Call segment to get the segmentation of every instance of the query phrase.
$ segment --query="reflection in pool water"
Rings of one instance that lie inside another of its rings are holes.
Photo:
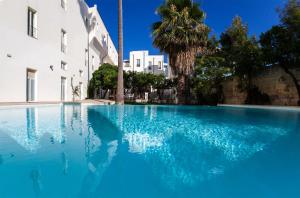
[[[56,105],[40,107],[0,109],[0,191],[1,197],[46,197],[245,197],[245,192],[250,197],[280,197],[284,194],[287,198],[300,193],[296,187],[300,182],[300,171],[296,167],[300,164],[299,115],[298,111],[284,111],[210,107],[138,106],[107,106]],[[279,179],[290,178],[281,185],[272,178],[273,174]],[[288,169],[280,166],[283,159]],[[256,178],[265,178],[261,182]],[[271,192],[268,186],[272,186]]]

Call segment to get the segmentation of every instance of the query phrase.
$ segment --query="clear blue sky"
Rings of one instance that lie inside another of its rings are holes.
[[[206,22],[214,34],[219,35],[231,24],[232,18],[236,15],[240,15],[249,26],[250,34],[259,36],[261,32],[268,30],[271,26],[276,24],[279,22],[278,15],[275,9],[283,6],[286,0],[193,0],[196,2],[201,3],[203,9],[207,15]],[[148,50],[152,53],[159,53],[159,51],[152,46],[151,32],[150,29],[152,23],[158,21],[159,17],[155,15],[155,9],[165,0],[123,0],[124,20],[124,58],[128,58],[129,54],[129,51],[136,50]],[[117,48],[117,5],[118,0],[85,0],[91,6],[97,3],[99,11],[112,38]]]

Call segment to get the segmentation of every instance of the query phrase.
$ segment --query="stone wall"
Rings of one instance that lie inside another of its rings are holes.
[[[277,67],[273,67],[265,70],[255,77],[253,81],[255,85],[259,88],[262,93],[266,93],[270,97],[272,106],[273,105],[296,106],[298,99],[297,91],[292,80],[289,75],[286,74],[281,68]],[[231,79],[226,81],[223,85],[223,89],[225,97],[225,104],[243,104],[246,98],[246,93],[240,91],[237,87],[238,83],[237,79]],[[293,72],[297,78],[300,84],[300,70],[294,70]]]

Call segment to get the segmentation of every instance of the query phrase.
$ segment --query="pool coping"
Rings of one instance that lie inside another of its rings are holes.
[[[60,102],[52,101],[46,102],[48,101],[40,102],[0,102],[0,108],[19,107],[26,107],[43,106],[62,105],[67,104],[65,105],[72,104],[80,104],[85,106],[94,105],[111,105],[116,103],[114,101],[106,100],[83,100],[81,101],[68,101],[64,102],[58,101]]]
[[[59,102],[54,101],[36,102],[0,102],[0,109],[12,107],[24,107],[45,106],[59,105],[68,104],[80,104],[85,106],[100,105],[111,105],[115,104],[115,102],[110,100],[103,100],[98,99],[94,100],[90,100],[74,101],[69,101],[63,102],[59,101]],[[300,111],[300,107],[294,106],[285,106],[257,105],[247,105],[227,104],[219,104],[216,106],[221,107],[244,108],[253,109],[258,109],[279,110]]]
[[[255,109],[259,109],[276,110],[281,110],[296,111],[300,111],[300,107],[294,106],[276,106],[264,105],[266,106],[262,105],[244,105],[228,104],[218,104],[219,107],[225,107],[242,108]]]

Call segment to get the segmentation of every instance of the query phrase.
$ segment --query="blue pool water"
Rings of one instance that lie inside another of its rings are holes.
[[[300,198],[300,111],[266,110],[221,107],[149,106],[106,106],[55,105],[51,106],[0,108],[0,198],[55,197],[62,198],[69,197],[138,198],[275,198]]]

